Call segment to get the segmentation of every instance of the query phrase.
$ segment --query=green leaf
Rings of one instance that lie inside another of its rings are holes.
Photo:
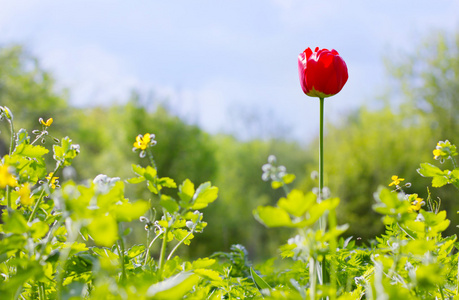
[[[12,235],[5,237],[1,240],[0,241],[0,254],[8,252],[8,251],[21,249],[25,246],[26,242],[26,241],[25,237],[21,234],[12,234]]]
[[[447,177],[445,176],[434,176],[432,180],[432,187],[441,187],[449,183],[449,181]]]
[[[31,225],[32,237],[37,239],[41,238],[45,236],[49,230],[49,227],[47,223],[42,221],[37,221],[39,222],[36,222]]]
[[[265,281],[254,271],[252,267],[250,269],[251,278],[252,276],[253,281],[259,290],[262,295],[269,294],[269,293],[272,289],[270,285]]]
[[[188,273],[181,273],[177,275],[155,284],[154,284],[148,288],[146,295],[149,299],[166,300],[171,300],[182,299],[184,295],[190,291],[199,281],[199,276],[194,274]]]
[[[217,282],[217,284],[223,281],[223,280],[220,276],[220,274],[216,271],[208,269],[196,269],[192,272],[194,272],[194,274],[198,275],[203,278],[208,280],[211,281]]]
[[[299,217],[303,216],[308,209],[315,203],[317,198],[314,193],[310,192],[304,195],[302,191],[294,189],[287,196],[287,198],[282,198],[278,201],[277,205],[292,215]]]
[[[133,220],[137,219],[141,216],[148,210],[150,206],[148,202],[141,200],[139,200],[133,203],[127,202],[120,204],[114,205],[114,207],[113,211],[116,217],[117,221],[122,222],[130,222]]]
[[[188,179],[187,179],[179,186],[179,190],[178,194],[181,200],[185,202],[189,202],[192,198],[195,192],[194,184]]]
[[[279,250],[281,251],[281,254],[282,258],[292,257],[296,254],[295,253],[293,250],[298,246],[295,244],[284,244],[286,245],[282,245]]]
[[[134,245],[128,250],[127,255],[130,258],[128,259],[132,259],[141,254],[145,252],[146,248],[145,245]]]
[[[155,182],[157,175],[157,170],[154,168],[150,166],[147,166],[143,175],[146,179],[150,181]]]
[[[21,144],[16,148],[14,153],[22,156],[26,156],[32,158],[37,158],[42,156],[48,153],[50,151],[49,150],[39,145]]]
[[[4,216],[5,221],[4,219],[5,224],[3,226],[4,231],[7,232],[13,233],[20,234],[27,232],[29,229],[27,222],[24,217],[23,214],[17,211],[13,211],[13,212]]]
[[[110,215],[103,215],[96,218],[95,217],[92,221],[88,226],[88,228],[90,235],[93,239],[96,244],[107,247],[111,247],[115,242],[118,238],[118,227],[115,219]]]
[[[188,235],[189,233],[189,231],[182,229],[176,229],[172,232],[176,240],[180,241],[186,237],[186,238],[183,243],[186,245],[188,245],[191,243],[191,239],[195,238],[193,234]]]
[[[162,187],[171,188],[176,188],[177,186],[175,182],[172,178],[167,177],[163,177],[159,179],[158,180],[158,185],[159,183]]]
[[[267,227],[275,227],[290,226],[292,225],[292,221],[288,213],[284,209],[276,207],[268,206],[258,206],[253,213],[256,219]]]
[[[209,203],[210,203],[216,200],[218,196],[218,188],[213,186],[212,187],[210,182],[207,182],[202,184],[198,187],[193,198],[194,198],[192,209],[196,209],[198,210],[207,207]]]
[[[163,207],[170,213],[172,214],[178,211],[179,210],[179,206],[176,201],[172,197],[165,195],[161,195],[160,204]]]
[[[206,257],[207,258],[198,259],[192,262],[192,269],[198,269],[207,268],[215,264],[216,262],[216,260],[215,259],[211,259]]]
[[[128,179],[126,181],[131,184],[137,184],[142,182],[145,181],[145,177],[141,176],[143,177],[136,177]]]
[[[134,172],[135,173],[140,176],[143,176],[145,172],[145,168],[141,167],[140,165],[136,165],[132,164],[132,169]]]
[[[422,163],[420,164],[421,168],[417,169],[417,171],[421,176],[426,177],[431,177],[439,175],[443,175],[443,171],[436,166],[433,165],[428,163]]]
[[[310,226],[312,225],[319,220],[322,215],[327,211],[334,209],[338,206],[339,202],[339,198],[330,198],[325,200],[320,203],[313,205],[308,211],[308,215],[309,213],[307,220],[305,220],[304,225],[306,226]]]

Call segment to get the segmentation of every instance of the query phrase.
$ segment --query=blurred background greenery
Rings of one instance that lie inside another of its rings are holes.
[[[25,128],[30,132],[39,126],[38,119],[54,117],[54,123],[50,129],[50,135],[57,137],[69,136],[81,146],[81,153],[74,163],[73,179],[80,182],[92,178],[101,173],[126,179],[132,177],[131,164],[147,164],[146,160],[131,151],[136,135],[148,132],[156,135],[157,144],[154,149],[159,175],[173,178],[179,183],[187,177],[197,185],[208,180],[220,189],[218,200],[204,211],[208,226],[182,254],[197,258],[218,251],[227,251],[232,244],[239,243],[247,247],[250,257],[255,261],[275,255],[278,246],[286,242],[292,231],[276,229],[266,229],[253,218],[251,211],[259,205],[274,204],[283,194],[281,190],[272,190],[269,183],[261,180],[261,168],[270,154],[276,155],[279,163],[287,167],[288,172],[298,176],[293,185],[306,191],[312,189],[316,184],[309,174],[317,168],[317,142],[303,146],[296,141],[282,138],[276,133],[276,138],[241,140],[227,134],[210,135],[194,125],[190,125],[173,115],[161,99],[155,99],[133,91],[131,97],[121,104],[99,107],[77,108],[69,105],[66,91],[56,90],[54,76],[40,66],[40,61],[21,46],[13,45],[0,48],[0,104],[9,107],[14,114],[16,129]],[[426,199],[430,182],[416,173],[421,162],[434,163],[432,153],[437,141],[448,139],[454,143],[458,142],[456,130],[459,124],[459,35],[451,36],[437,33],[426,38],[415,53],[391,55],[387,60],[388,84],[384,93],[371,96],[364,106],[326,124],[325,149],[325,182],[334,196],[340,197],[339,222],[351,224],[346,235],[367,242],[382,230],[381,218],[372,211],[373,194],[380,185],[388,186],[391,175],[398,175],[413,185],[408,191]],[[458,191],[449,186],[440,190],[430,188],[433,197],[442,199],[442,206],[452,221],[447,233],[454,233],[458,224]],[[142,185],[128,186],[128,197],[135,199],[147,199],[151,196]],[[132,244],[146,237],[140,223],[130,238]],[[9,138],[4,121],[1,125],[0,143],[4,145]],[[3,156],[6,148],[0,147]],[[51,148],[52,139],[46,145]]]

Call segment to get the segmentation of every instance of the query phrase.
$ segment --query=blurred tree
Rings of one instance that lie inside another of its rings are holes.
[[[11,46],[9,47],[0,48],[0,103],[7,106],[13,111],[15,118],[15,125],[20,128],[36,128],[40,117],[46,120],[47,118],[58,115],[67,115],[69,108],[64,91],[57,91],[53,77],[41,67],[38,60],[27,52],[22,46]]]

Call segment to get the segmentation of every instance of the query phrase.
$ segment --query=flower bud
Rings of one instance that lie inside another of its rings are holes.
[[[313,52],[310,48],[308,48],[298,56],[298,63],[300,83],[303,91],[306,95],[313,97],[326,98],[334,95],[341,91],[348,78],[348,72],[346,64],[337,51],[332,49],[331,51],[324,49],[319,50],[317,46]]]

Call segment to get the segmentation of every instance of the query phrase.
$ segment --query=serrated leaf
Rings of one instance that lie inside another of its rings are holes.
[[[292,257],[296,254],[295,253],[293,250],[298,246],[295,244],[284,244],[286,245],[282,245],[279,250],[281,251],[281,254],[282,258]]]
[[[417,171],[421,176],[426,177],[431,177],[439,175],[443,175],[443,171],[436,166],[433,165],[428,163],[422,163],[420,164],[421,168],[417,169]]]
[[[167,177],[163,177],[159,179],[158,178],[158,182],[162,187],[171,188],[176,188],[177,186],[175,182],[172,178]]]
[[[145,252],[146,248],[145,245],[134,245],[127,251],[127,255],[129,259],[132,259],[141,254]]]
[[[145,168],[144,168],[139,165],[132,164],[132,169],[134,172],[135,173],[140,176],[144,176],[143,175],[145,172]]]
[[[198,210],[207,207],[209,203],[211,203],[217,199],[218,195],[218,188],[210,185],[210,181],[205,183],[201,184],[196,191],[194,198],[192,209],[196,209]]]
[[[25,156],[33,158],[37,158],[41,157],[49,152],[49,150],[44,147],[40,145],[36,145],[26,144],[25,143],[20,145],[16,148],[14,153],[23,156]]]
[[[192,198],[195,192],[194,184],[188,179],[187,179],[179,186],[179,190],[178,194],[180,198],[184,203],[189,203]]]
[[[163,208],[165,208],[168,212],[172,214],[178,211],[179,210],[179,206],[176,201],[172,197],[165,195],[161,195],[160,204]]]
[[[143,175],[147,180],[154,182],[156,179],[157,174],[157,170],[154,168],[150,166],[147,166]]]
[[[434,176],[432,180],[432,187],[441,187],[449,183],[449,181],[447,177],[443,176]]]
[[[193,234],[190,234],[188,237],[189,231],[182,229],[175,229],[173,232],[173,234],[176,239],[176,240],[180,241],[184,239],[186,236],[186,239],[182,242],[186,245],[188,245],[191,243],[191,239],[195,238]]]
[[[287,196],[287,198],[282,198],[278,201],[277,205],[281,208],[285,210],[292,215],[299,217],[303,216],[308,209],[315,203],[317,198],[316,195],[311,192],[305,195],[302,191],[294,189]]]

